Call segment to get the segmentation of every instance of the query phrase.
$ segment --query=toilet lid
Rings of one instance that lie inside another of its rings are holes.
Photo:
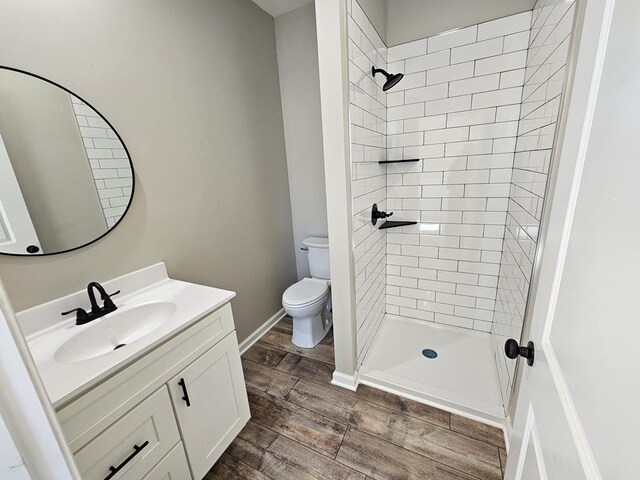
[[[283,294],[283,304],[294,306],[301,306],[313,303],[323,298],[329,289],[328,281],[324,280],[309,278],[305,278],[289,287]]]

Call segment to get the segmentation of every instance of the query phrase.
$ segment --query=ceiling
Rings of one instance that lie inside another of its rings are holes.
[[[302,6],[313,2],[313,0],[253,0],[257,5],[270,14],[275,17],[296,9]]]
[[[384,9],[381,4],[386,2],[379,0],[358,0],[364,10],[372,20],[379,19],[384,22],[385,28],[381,29],[377,24],[377,29],[385,35],[384,41],[388,47],[439,34],[451,30],[481,23],[530,10],[534,7],[535,0],[387,0],[385,15],[376,14],[378,10]]]

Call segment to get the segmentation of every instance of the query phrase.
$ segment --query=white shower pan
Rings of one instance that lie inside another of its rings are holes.
[[[387,314],[360,369],[359,379],[361,383],[373,386],[381,389],[500,427],[504,426],[505,414],[493,358],[491,338],[489,334]],[[428,358],[422,353],[426,348],[437,352],[437,358]]]

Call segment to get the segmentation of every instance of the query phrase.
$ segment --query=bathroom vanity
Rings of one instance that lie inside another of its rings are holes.
[[[86,292],[79,292],[19,313],[18,318],[83,479],[92,480],[124,479],[129,480],[202,479],[247,422],[250,415],[230,301],[236,295],[231,292],[169,279],[163,263],[104,283],[106,291],[122,290],[121,296],[114,299],[119,309],[86,325],[76,325],[73,319],[60,321],[60,312],[87,304]]]

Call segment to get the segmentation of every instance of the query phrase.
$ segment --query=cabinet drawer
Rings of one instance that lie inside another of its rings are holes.
[[[192,478],[190,472],[184,451],[182,443],[178,443],[166,457],[162,459],[160,463],[154,467],[148,475],[144,477],[144,480],[189,480]]]
[[[162,387],[81,449],[74,456],[83,480],[139,480],[153,468],[180,440],[167,388]]]

